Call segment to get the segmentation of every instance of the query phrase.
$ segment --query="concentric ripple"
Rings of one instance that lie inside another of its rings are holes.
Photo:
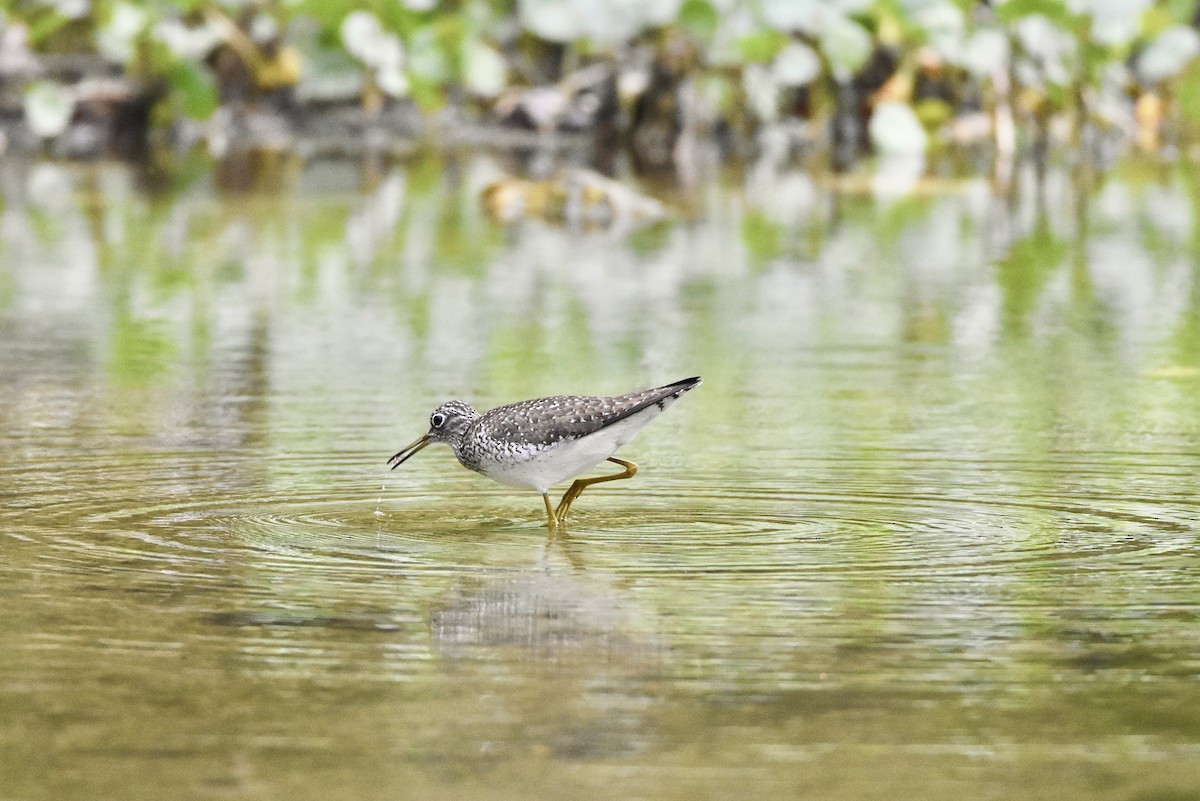
[[[610,571],[628,575],[677,574],[746,575],[882,574],[895,578],[1082,569],[1120,573],[1131,558],[1146,563],[1194,556],[1199,503],[1177,489],[1196,461],[1175,453],[1138,469],[1163,480],[1124,494],[1114,465],[1075,453],[1056,465],[996,460],[964,472],[960,463],[926,456],[904,482],[866,480],[863,473],[897,474],[884,455],[867,463],[848,461],[788,465],[789,480],[768,469],[736,473],[657,469],[624,486],[590,490],[576,507],[567,538]],[[43,556],[47,564],[118,570],[175,570],[198,576],[240,554],[261,564],[347,575],[393,569],[445,571],[461,567],[465,553],[493,565],[524,558],[544,541],[544,523],[537,495],[501,489],[444,463],[418,476],[387,474],[364,454],[302,454],[266,459],[252,453],[159,453],[148,451],[112,463],[99,455],[74,459],[64,468],[37,461],[5,468],[6,480],[23,488],[0,509],[10,538],[34,541],[52,531]],[[937,480],[954,475],[957,483],[940,485]]]

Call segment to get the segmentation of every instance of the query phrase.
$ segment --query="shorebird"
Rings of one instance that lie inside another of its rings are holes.
[[[452,400],[442,404],[431,414],[429,431],[387,460],[393,470],[431,443],[449,444],[460,464],[506,485],[536,490],[543,498],[551,530],[564,523],[572,503],[589,485],[634,477],[638,465],[612,455],[677,399],[702,382],[697,376],[663,386],[610,397],[572,396],[551,396],[500,406],[481,414],[465,401]],[[624,468],[621,473],[576,479],[565,493],[556,508],[551,505],[549,490],[556,484],[575,477],[606,460]]]

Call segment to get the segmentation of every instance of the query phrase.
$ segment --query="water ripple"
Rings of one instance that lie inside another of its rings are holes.
[[[591,490],[576,507],[568,536],[574,547],[588,549],[609,571],[628,576],[663,574],[794,576],[874,574],[901,579],[1078,569],[1121,573],[1132,558],[1144,566],[1195,555],[1198,500],[1164,482],[1123,487],[1125,462],[1167,477],[1192,469],[1176,453],[1117,458],[1109,454],[1070,454],[1053,463],[1005,458],[972,465],[944,455],[893,452],[863,458],[791,464],[786,473],[750,468],[736,473],[665,467],[635,485]],[[317,571],[345,578],[386,569],[460,570],[462,555],[447,565],[450,549],[469,543],[487,549],[487,562],[523,559],[546,536],[538,497],[494,487],[466,474],[446,472],[396,480],[361,453],[298,452],[268,460],[252,453],[146,452],[112,463],[84,454],[62,469],[34,461],[4,467],[5,477],[23,486],[21,494],[4,498],[0,511],[10,538],[27,541],[57,524],[58,533],[43,555],[45,565],[119,571],[176,571],[180,577],[204,579],[234,554],[243,553],[277,568]]]

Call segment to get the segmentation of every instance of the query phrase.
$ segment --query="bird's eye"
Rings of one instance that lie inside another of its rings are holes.
[[[446,418],[444,414],[440,413],[434,413],[431,418],[431,423],[434,428],[440,428],[445,422]]]

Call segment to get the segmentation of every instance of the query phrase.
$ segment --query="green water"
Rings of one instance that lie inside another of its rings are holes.
[[[748,799],[1196,799],[1200,790],[1200,176],[1193,168],[1128,165],[1089,182],[1052,169],[1041,193],[1025,172],[1009,197],[980,180],[946,181],[905,201],[838,193],[800,169],[756,169],[667,196],[679,216],[650,231],[574,232],[533,222],[505,230],[483,218],[476,194],[501,163],[478,157],[367,167],[343,161],[281,166],[246,182],[189,161],[170,182],[150,181],[120,166],[0,165],[0,799]],[[462,470],[445,449],[430,448],[392,473],[386,457],[424,431],[432,407],[453,396],[485,406],[551,393],[620,393],[697,374],[706,379],[621,452],[642,467],[636,479],[592,488],[576,504],[569,533],[548,539],[541,500]]]

